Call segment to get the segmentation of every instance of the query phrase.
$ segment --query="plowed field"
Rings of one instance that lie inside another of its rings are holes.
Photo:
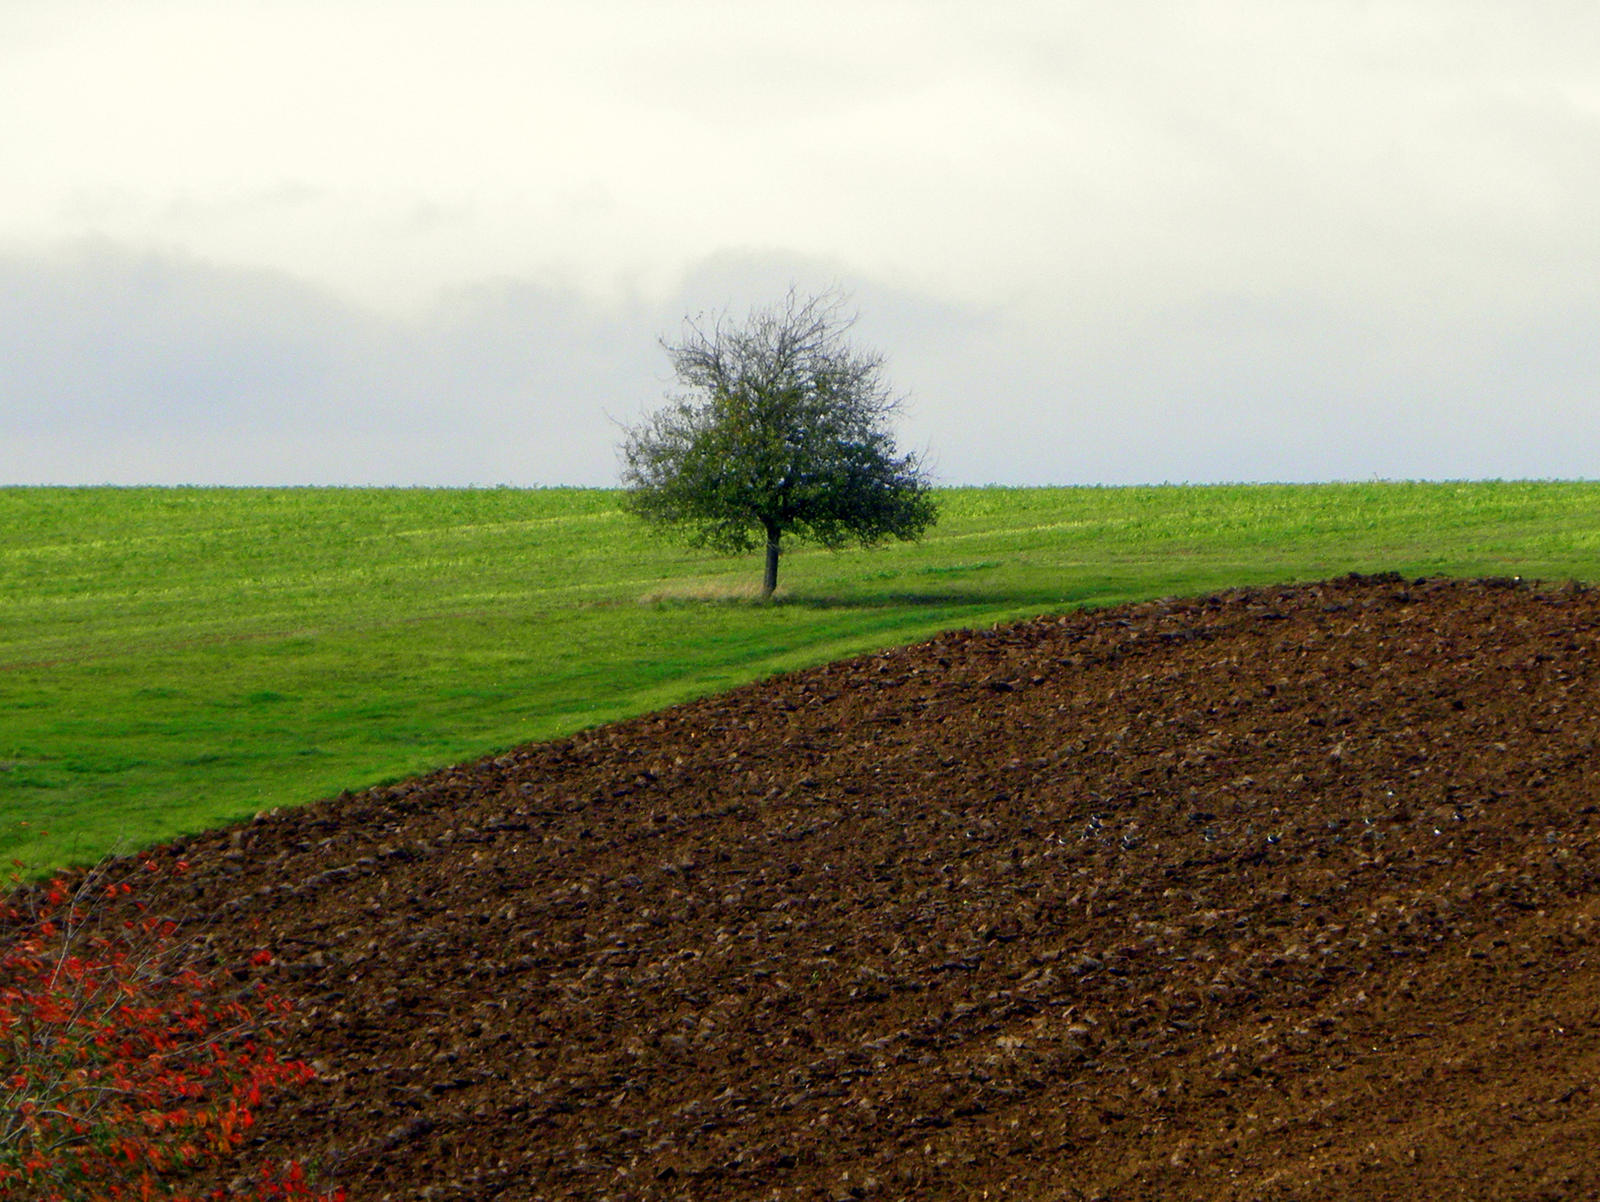
[[[213,921],[206,938],[231,962],[267,945],[278,959],[257,972],[299,1006],[283,1044],[321,1069],[316,1085],[263,1111],[257,1153],[311,1160],[358,1199],[637,1198],[1575,1199],[1600,1193],[1600,591],[1354,576],[1330,583],[1146,604],[945,636],[912,648],[846,662],[173,845],[193,865],[163,904]]]

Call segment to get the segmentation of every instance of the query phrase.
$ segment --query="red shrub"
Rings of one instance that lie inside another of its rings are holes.
[[[186,946],[176,941],[177,924],[145,913],[128,881],[108,883],[99,869],[72,886],[60,878],[39,890],[20,890],[0,906],[0,1196],[57,1201],[167,1198],[194,1201],[180,1185],[201,1165],[235,1153],[253,1122],[252,1108],[273,1090],[301,1086],[314,1075],[305,1063],[282,1060],[266,1040],[272,1020],[287,1011],[287,1002],[263,993],[231,997],[185,962]],[[310,1187],[299,1164],[262,1171],[253,1198],[341,1201],[345,1192],[319,1193]]]

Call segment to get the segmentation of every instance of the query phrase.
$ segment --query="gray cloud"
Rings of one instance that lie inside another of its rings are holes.
[[[489,285],[450,294],[423,318],[403,320],[360,311],[305,283],[271,272],[231,270],[181,256],[131,253],[102,243],[53,256],[0,258],[0,356],[8,365],[0,430],[12,451],[3,475],[14,482],[381,483],[599,482],[611,474],[612,460],[597,400],[637,387],[641,340],[626,315],[592,315],[574,298],[526,284]]]
[[[304,407],[337,377],[348,346],[361,340],[362,318],[311,287],[269,272],[228,270],[180,257],[131,253],[102,242],[55,255],[0,258],[0,334],[8,367],[7,423],[26,431],[62,430],[81,436],[134,423],[147,423],[153,430],[219,426],[231,429],[258,423],[304,419]]]
[[[1402,294],[1353,299],[1310,290],[1214,292],[1143,305],[1061,307],[1050,321],[1024,306],[967,306],[848,271],[841,263],[773,251],[726,252],[698,262],[665,300],[601,303],[563,286],[512,277],[443,292],[422,315],[403,318],[364,311],[285,274],[229,268],[178,254],[138,251],[101,241],[50,254],[0,257],[0,361],[6,362],[0,431],[7,453],[0,479],[15,483],[611,484],[619,422],[634,421],[672,389],[658,337],[677,335],[686,316],[727,312],[736,318],[787,289],[846,288],[861,311],[856,337],[886,354],[892,379],[909,397],[901,441],[928,453],[945,483],[1032,483],[1590,476],[1599,462],[1600,300],[1568,278],[1560,302],[1542,306],[1517,293],[1498,306],[1434,307]]]

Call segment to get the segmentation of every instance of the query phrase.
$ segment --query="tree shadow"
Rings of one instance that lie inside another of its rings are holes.
[[[861,590],[780,590],[772,598],[763,598],[755,588],[739,587],[718,589],[710,587],[646,593],[637,599],[638,604],[662,610],[738,609],[745,610],[778,609],[825,611],[950,610],[954,616],[1002,611],[1062,612],[1088,605],[1102,605],[1125,597],[1125,590],[1115,582],[1100,577],[1072,582],[1060,588],[1038,587],[1004,588],[964,587],[939,581],[927,589]]]
[[[1059,590],[1033,589],[1004,590],[944,588],[924,591],[901,591],[864,594],[842,593],[818,593],[780,594],[765,602],[755,599],[744,604],[814,610],[872,609],[912,608],[917,609],[943,608],[978,611],[1040,607],[1041,611],[1073,608],[1093,600],[1095,591],[1078,588]]]

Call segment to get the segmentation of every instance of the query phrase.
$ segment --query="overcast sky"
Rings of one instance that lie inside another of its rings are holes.
[[[0,0],[0,483],[614,484],[618,427],[659,404],[672,385],[658,337],[677,335],[688,313],[744,312],[784,292],[843,286],[862,316],[855,332],[910,398],[898,435],[950,484],[1600,476],[1600,7],[1591,0],[983,0],[449,0]]]

